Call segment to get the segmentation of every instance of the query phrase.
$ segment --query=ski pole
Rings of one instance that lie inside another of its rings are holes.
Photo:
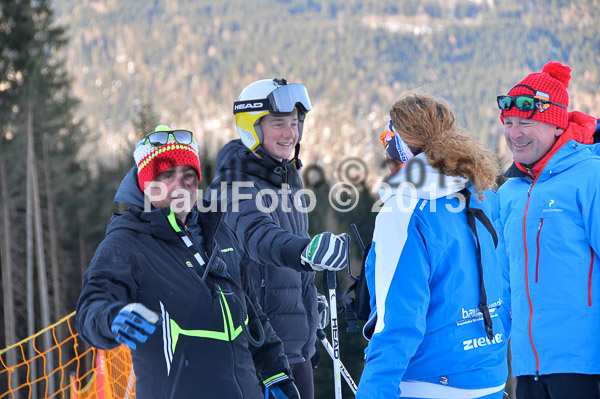
[[[356,237],[362,252],[364,253],[365,249],[365,245],[362,239],[355,223],[352,223],[350,226],[355,236]]]
[[[340,360],[340,367],[341,373],[350,388],[355,395],[357,391],[357,386],[355,382],[352,378],[350,374]],[[334,359],[334,354],[333,349],[326,336],[322,329],[317,329],[317,337],[321,342],[332,359]]]
[[[333,354],[332,358],[333,362],[334,380],[334,385],[335,399],[342,399],[341,384],[341,379],[340,374],[341,372],[340,365],[339,336],[337,312],[336,287],[336,273],[333,271],[326,271],[327,284],[329,293],[330,311],[331,334],[333,345]]]
[[[339,333],[337,311],[337,303],[336,292],[337,284],[335,271],[327,271],[325,276],[327,280],[327,285],[329,293],[329,299],[331,331],[331,335],[333,346],[333,357],[334,385],[335,399],[342,399],[341,384],[341,361],[340,356]],[[349,266],[350,260],[350,236],[346,234],[343,234],[343,239],[346,243],[347,253],[347,261]]]

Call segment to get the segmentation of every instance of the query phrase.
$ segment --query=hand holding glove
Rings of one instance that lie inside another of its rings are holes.
[[[143,305],[139,303],[131,303],[122,308],[114,319],[111,325],[111,330],[115,336],[116,341],[127,346],[135,351],[138,343],[144,343],[151,334],[155,332],[156,326],[160,324],[161,320],[160,316]]]
[[[272,396],[276,399],[300,399],[300,395],[293,381],[288,379],[281,382],[268,388]]]
[[[318,271],[328,270],[329,271],[339,271],[346,267],[348,262],[349,237],[347,234],[335,235],[329,232],[325,232],[315,236],[302,252],[301,257],[302,264],[309,264],[313,270]]]
[[[329,307],[327,297],[317,292],[317,308],[319,316],[319,321],[318,328],[323,329],[327,327],[329,323]]]

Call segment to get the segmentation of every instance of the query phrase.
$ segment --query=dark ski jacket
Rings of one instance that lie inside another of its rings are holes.
[[[223,216],[223,221],[234,233],[237,238],[236,250],[243,251],[242,265],[248,268],[262,306],[278,336],[283,342],[286,354],[290,363],[300,363],[313,356],[315,350],[316,332],[318,320],[317,313],[316,291],[312,269],[307,270],[300,262],[300,254],[310,241],[308,233],[308,221],[305,198],[297,192],[303,188],[299,173],[288,160],[281,162],[272,158],[260,146],[258,150],[263,159],[259,159],[237,139],[225,145],[218,154],[216,175],[206,195],[206,199],[212,201],[211,207],[222,209],[223,204],[227,203],[227,214]],[[239,182],[245,182],[245,186],[240,187]],[[282,188],[287,189],[281,194]]]
[[[289,376],[289,368],[281,342],[274,333],[266,317],[257,304],[250,306],[249,298],[256,298],[248,278],[239,267],[240,253],[233,243],[235,239],[227,227],[222,224],[218,213],[200,214],[195,207],[187,228],[173,218],[169,221],[170,207],[143,212],[143,193],[138,189],[135,169],[127,175],[114,200],[131,204],[131,208],[121,215],[114,215],[109,224],[105,238],[99,246],[83,279],[83,289],[77,305],[77,330],[85,341],[98,348],[109,349],[119,346],[110,330],[111,322],[122,307],[129,303],[141,303],[162,317],[162,323],[152,335],[132,353],[136,382],[137,398],[262,398],[260,381],[284,372]],[[254,328],[258,319],[264,330],[264,344],[258,348],[250,345],[249,336],[258,337]],[[199,252],[206,264],[214,250],[213,265],[206,280],[202,282],[204,268],[193,256]],[[177,228],[194,243],[188,247],[177,233]],[[204,245],[198,246],[198,234],[202,234]]]

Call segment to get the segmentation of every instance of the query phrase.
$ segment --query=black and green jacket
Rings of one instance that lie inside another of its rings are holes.
[[[187,230],[171,216],[169,208],[158,208],[146,213],[139,206],[132,206],[124,214],[113,217],[108,227],[106,237],[99,246],[83,279],[83,289],[77,305],[77,330],[85,341],[98,348],[109,349],[118,346],[110,329],[111,322],[121,308],[129,303],[141,303],[162,316],[162,323],[152,335],[132,353],[136,382],[137,398],[262,398],[261,382],[282,373],[288,374],[289,365],[283,353],[283,347],[258,304],[248,307],[249,297],[254,303],[256,298],[248,278],[239,266],[240,253],[230,245],[231,233],[220,221],[219,213],[199,214],[195,208]],[[264,344],[258,347],[250,345],[247,324],[251,325],[259,320],[265,334]],[[213,251],[213,265],[205,281],[201,279]],[[189,247],[182,239],[182,235],[189,239]],[[138,203],[139,198],[128,202]]]

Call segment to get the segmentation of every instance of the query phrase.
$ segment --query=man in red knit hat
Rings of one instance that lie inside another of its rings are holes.
[[[198,182],[202,179],[198,151],[198,147],[191,132],[187,130],[171,130],[167,125],[160,125],[137,145],[134,151],[134,159],[137,165],[139,187],[145,192],[145,210],[150,212],[149,203],[156,207],[170,207],[174,212],[175,216],[185,224],[191,210],[197,199]],[[178,179],[179,174],[184,179]]]
[[[281,341],[275,334],[267,317],[262,311],[245,270],[240,267],[241,253],[233,249],[236,238],[222,222],[219,211],[201,213],[195,205],[201,173],[197,144],[191,131],[160,125],[137,144],[134,153],[136,165],[125,177],[115,196],[115,202],[130,204],[130,208],[121,215],[114,215],[108,226],[106,236],[98,248],[84,276],[82,291],[77,306],[77,329],[82,339],[99,349],[111,349],[122,344],[130,347],[136,379],[136,394],[138,398],[201,398],[253,399],[262,397],[265,386],[279,398],[299,399]]]
[[[512,329],[511,340],[513,373],[517,378],[517,399],[600,398],[598,378],[600,374],[600,341],[597,337],[600,325],[600,148],[592,144],[597,122],[594,117],[576,111],[568,112],[569,98],[567,91],[572,69],[555,61],[545,65],[541,73],[532,73],[510,89],[508,94],[497,97],[507,145],[513,154],[514,162],[504,176],[510,179],[499,189],[502,227],[498,232],[505,241],[511,285]]]

